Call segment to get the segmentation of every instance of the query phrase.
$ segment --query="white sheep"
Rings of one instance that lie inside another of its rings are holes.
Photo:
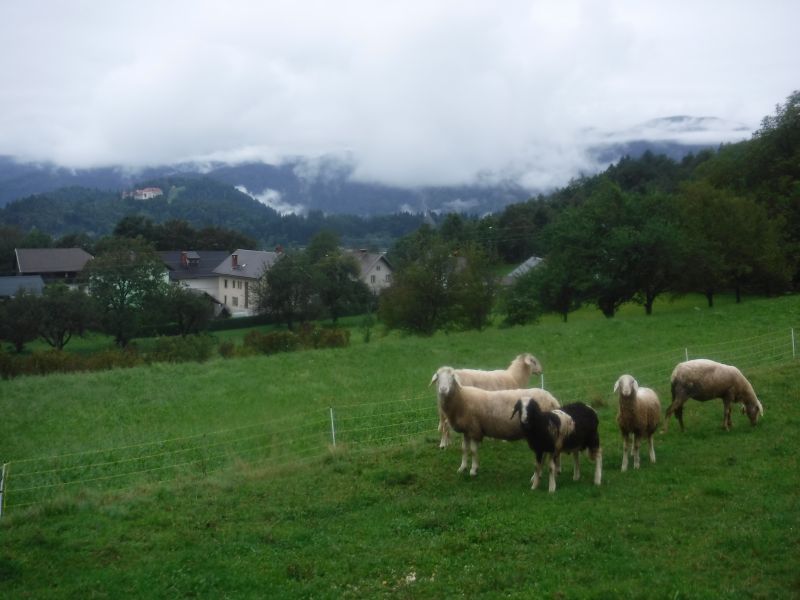
[[[537,388],[492,391],[463,385],[455,369],[446,366],[439,368],[432,378],[431,383],[437,382],[437,392],[440,399],[442,408],[450,425],[455,431],[463,434],[462,449],[462,460],[458,472],[462,472],[467,468],[468,452],[472,452],[472,463],[470,475],[475,476],[479,467],[478,452],[479,445],[484,437],[488,437],[511,441],[524,438],[524,433],[519,423],[512,422],[508,417],[518,399],[523,396],[532,398],[543,406],[543,410],[551,410],[559,407],[558,401],[547,391]]]
[[[678,364],[672,372],[671,379],[672,402],[666,411],[664,431],[667,431],[670,416],[674,413],[683,431],[683,406],[688,398],[704,401],[721,397],[724,405],[723,428],[729,431],[732,425],[731,416],[731,405],[737,402],[743,404],[742,412],[746,412],[753,427],[763,412],[763,407],[750,383],[737,367],[705,359],[695,359]]]
[[[588,450],[589,456],[595,463],[594,484],[600,486],[602,477],[602,452],[599,435],[599,419],[594,409],[583,403],[572,403],[551,411],[542,410],[540,404],[528,398],[521,398],[515,404],[511,416],[512,421],[517,412],[529,446],[536,456],[536,466],[531,481],[531,489],[537,489],[540,480],[544,454],[550,454],[549,473],[549,492],[556,492],[556,475],[560,452],[568,452],[573,454],[574,464],[573,480],[580,480],[580,464],[579,455],[582,450]]]
[[[532,374],[542,374],[542,368],[538,360],[531,353],[523,353],[514,358],[508,368],[501,370],[494,370],[488,371],[472,369],[456,369],[462,385],[476,387],[486,390],[497,390],[520,389],[527,387]],[[442,400],[440,395],[437,399],[439,415],[439,424],[438,429],[441,434],[439,448],[446,448],[449,444],[449,427],[447,419],[442,407]]]
[[[628,467],[628,458],[629,452],[633,457],[633,463],[634,469],[640,469],[640,447],[642,438],[646,437],[649,442],[649,455],[651,463],[655,463],[654,436],[660,422],[661,406],[658,396],[654,390],[646,387],[640,387],[635,378],[628,374],[624,374],[619,377],[614,386],[613,391],[619,393],[619,411],[617,417],[617,423],[623,438],[623,454],[621,470],[626,471]]]

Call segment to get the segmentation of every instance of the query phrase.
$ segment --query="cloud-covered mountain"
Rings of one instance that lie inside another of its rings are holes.
[[[297,157],[285,159],[279,165],[254,162],[227,164],[219,162],[167,165],[135,170],[117,166],[91,169],[69,169],[50,164],[20,163],[9,157],[0,157],[0,207],[18,198],[49,192],[63,187],[76,186],[121,192],[165,177],[203,175],[234,187],[281,213],[317,211],[342,214],[369,215],[433,211],[481,214],[497,211],[510,204],[550,190],[525,185],[525,171],[537,165],[511,168],[505,174],[485,173],[476,176],[471,182],[455,186],[402,187],[357,179],[357,159],[348,155],[326,155],[317,158]],[[649,121],[624,130],[609,132],[588,129],[581,138],[581,146],[572,153],[581,157],[569,170],[569,177],[594,174],[626,155],[637,157],[647,151],[667,155],[677,160],[689,153],[748,138],[750,130],[744,125],[710,117],[673,116]]]

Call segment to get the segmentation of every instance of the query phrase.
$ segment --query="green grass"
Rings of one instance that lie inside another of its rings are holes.
[[[800,364],[791,357],[789,328],[800,325],[800,298],[792,296],[737,304],[723,297],[712,310],[695,297],[658,305],[650,318],[638,307],[627,307],[611,321],[590,310],[575,313],[566,324],[550,318],[535,326],[419,337],[375,334],[367,345],[356,335],[350,348],[191,364],[161,365],[99,373],[24,377],[0,383],[0,460],[11,463],[6,511],[0,523],[0,597],[138,597],[441,598],[448,597],[641,598],[794,598],[800,596],[800,480],[797,445],[800,434]],[[544,364],[546,385],[563,401],[584,400],[598,407],[604,451],[604,483],[599,489],[591,485],[591,464],[584,458],[583,481],[571,481],[572,461],[565,461],[557,494],[529,490],[533,458],[525,444],[488,440],[481,446],[481,469],[476,479],[456,474],[460,449],[438,450],[433,392],[427,385],[434,370],[443,364],[496,368],[524,350],[533,352]],[[620,472],[621,441],[614,425],[613,381],[625,370],[657,390],[667,406],[669,372],[688,347],[690,356],[705,355],[739,365],[753,382],[766,411],[755,429],[736,410],[732,432],[721,431],[722,402],[688,403],[683,434],[676,425],[656,439],[657,464],[651,466],[644,451],[641,471]],[[338,423],[336,450],[330,445],[330,406]],[[20,492],[23,485],[49,485],[50,489]]]

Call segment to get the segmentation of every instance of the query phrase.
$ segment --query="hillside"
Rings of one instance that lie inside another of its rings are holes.
[[[800,433],[797,359],[792,358],[790,329],[800,318],[796,296],[736,304],[729,298],[706,310],[700,297],[662,305],[650,319],[632,307],[610,322],[594,311],[582,311],[568,325],[549,319],[540,325],[420,338],[376,335],[368,345],[355,336],[351,348],[94,373],[23,378],[0,382],[0,409],[9,417],[0,424],[0,457],[11,466],[0,556],[0,593],[9,596],[79,595],[313,597],[607,597],[725,597],[790,598],[798,588],[798,465],[792,442]],[[476,478],[458,475],[459,447],[439,451],[433,391],[426,384],[439,364],[500,367],[519,351],[533,351],[544,365],[545,385],[563,401],[590,401],[600,415],[604,460],[603,486],[592,486],[587,458],[582,481],[571,481],[572,462],[566,459],[556,494],[529,490],[533,458],[525,444],[485,440],[480,449],[481,468]],[[664,408],[669,399],[669,371],[687,354],[734,362],[750,377],[767,412],[755,428],[736,409],[732,432],[721,431],[722,402],[688,403],[683,433],[675,425],[656,439],[657,464],[644,459],[640,470],[620,473],[621,445],[614,420],[613,380],[625,371],[658,390]]]

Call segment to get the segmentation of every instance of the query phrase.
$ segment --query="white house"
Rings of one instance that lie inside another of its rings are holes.
[[[272,252],[238,249],[225,259],[213,271],[218,277],[218,289],[215,297],[226,306],[233,316],[251,316],[255,314],[256,282],[279,258],[281,254],[277,252]]]
[[[373,293],[377,294],[383,289],[391,285],[393,269],[386,257],[384,253],[370,253],[363,249],[349,251],[355,257],[360,269],[360,278],[370,289]]]

